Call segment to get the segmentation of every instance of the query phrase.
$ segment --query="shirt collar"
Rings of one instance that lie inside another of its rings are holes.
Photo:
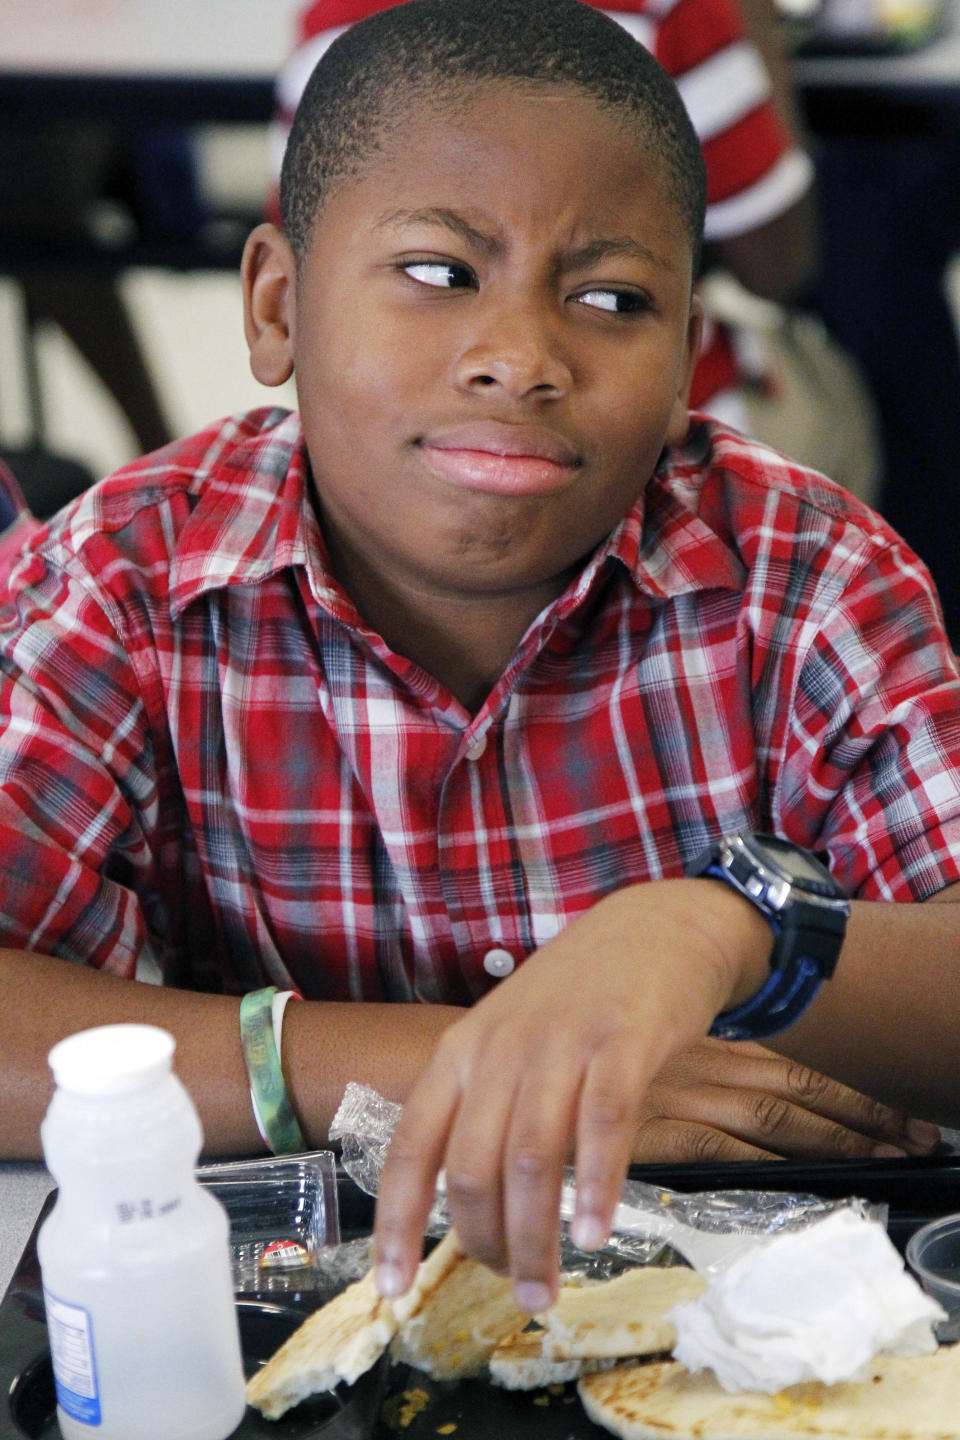
[[[266,410],[239,417],[222,428],[196,471],[197,503],[179,536],[171,564],[170,605],[174,619],[197,597],[216,589],[256,583],[288,567],[303,566],[315,598],[328,609],[341,610],[346,598],[330,573],[325,545],[313,503],[310,469],[299,414]]]
[[[590,560],[575,585],[576,603],[585,596],[609,559],[622,564],[639,591],[661,601],[708,589],[743,589],[747,573],[744,563],[710,521],[714,505],[722,505],[722,473],[714,464],[712,423],[697,416],[683,445],[665,450],[651,479],[626,516]]]
[[[304,566],[314,598],[329,612],[352,624],[357,614],[330,572],[326,549],[312,499],[310,471],[299,415],[273,412],[239,418],[222,428],[196,473],[197,503],[179,538],[171,565],[170,604],[175,619],[200,594],[225,587],[255,583],[290,566]],[[710,524],[713,447],[710,422],[695,421],[683,446],[665,451],[650,481],[627,515],[595,552],[558,603],[567,614],[591,593],[610,560],[623,565],[640,591],[660,600],[710,588],[742,588],[746,572],[742,561]]]

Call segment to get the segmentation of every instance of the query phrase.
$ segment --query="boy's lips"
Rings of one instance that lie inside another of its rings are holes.
[[[461,488],[511,495],[540,495],[563,489],[568,485],[581,462],[569,445],[550,430],[534,426],[479,422],[423,436],[418,443],[427,465],[437,476]]]

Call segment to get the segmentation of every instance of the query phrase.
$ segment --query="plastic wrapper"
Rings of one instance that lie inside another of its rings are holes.
[[[583,1252],[571,1243],[566,1222],[572,1214],[575,1197],[573,1171],[567,1171],[561,1199],[562,1233],[560,1262],[564,1272],[604,1279],[627,1267],[642,1264],[688,1263],[707,1276],[717,1271],[760,1240],[803,1227],[843,1208],[886,1225],[887,1207],[858,1199],[828,1200],[809,1194],[758,1191],[754,1190],[686,1193],[631,1180],[625,1183],[607,1244],[599,1251]],[[376,1197],[389,1143],[402,1108],[365,1085],[348,1084],[329,1135],[342,1144],[342,1162],[349,1176],[367,1193]],[[440,1179],[437,1195],[426,1230],[431,1236],[443,1236],[451,1222]]]
[[[365,1193],[376,1196],[379,1190],[379,1179],[393,1132],[402,1110],[401,1105],[386,1099],[369,1086],[351,1082],[347,1086],[329,1131],[329,1140],[341,1144],[341,1163],[345,1171]]]
[[[332,1293],[336,1293],[363,1276],[370,1267],[372,1246],[371,1237],[366,1236],[343,1242],[334,1250],[326,1251],[318,1258],[317,1267]]]

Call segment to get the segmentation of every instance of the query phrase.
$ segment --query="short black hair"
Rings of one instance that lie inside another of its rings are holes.
[[[531,87],[575,87],[605,107],[620,110],[637,128],[640,141],[661,165],[667,192],[688,231],[697,271],[707,188],[701,146],[674,83],[649,52],[612,19],[579,0],[407,0],[376,13],[348,29],[324,53],[310,77],[297,110],[285,152],[280,181],[280,205],[283,228],[299,263],[306,253],[322,203],[339,184],[360,174],[369,158],[388,143],[401,117],[416,103],[454,104],[469,88],[492,80]]]

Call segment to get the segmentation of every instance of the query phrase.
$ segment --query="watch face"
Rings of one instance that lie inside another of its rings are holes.
[[[760,858],[767,860],[778,869],[802,886],[806,885],[821,891],[826,884],[832,892],[837,888],[829,873],[818,861],[798,847],[775,836],[753,835],[751,841]]]

